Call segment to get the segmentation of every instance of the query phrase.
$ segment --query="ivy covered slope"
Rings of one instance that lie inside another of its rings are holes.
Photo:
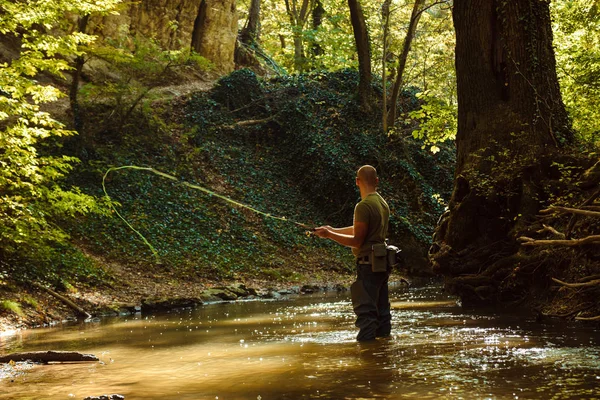
[[[85,171],[72,175],[75,183],[91,195],[102,196],[102,176],[109,167],[127,165],[149,167],[176,176],[180,181],[176,182],[147,171],[128,169],[110,172],[106,179],[106,189],[120,214],[155,248],[158,261],[140,236],[116,216],[90,215],[68,227],[76,244],[100,260],[146,271],[168,272],[178,277],[206,280],[258,279],[298,284],[331,278],[331,274],[352,275],[352,263],[348,250],[307,234],[295,221],[310,226],[351,224],[354,205],[359,198],[354,182],[356,167],[367,163],[375,165],[381,174],[381,191],[392,209],[391,238],[404,249],[411,273],[425,272],[427,250],[434,224],[443,210],[443,200],[449,198],[453,153],[445,150],[433,156],[412,138],[389,137],[380,131],[378,115],[366,115],[359,111],[354,95],[358,77],[353,71],[280,78],[269,81],[261,81],[249,70],[239,70],[220,80],[212,91],[195,93],[185,98],[149,103],[119,132],[107,128],[94,131],[111,112],[88,111],[86,131],[90,132],[75,145],[89,156]],[[277,220],[234,205],[185,185],[181,181],[198,185],[272,215],[284,217],[289,221]],[[407,105],[417,101],[409,96],[404,100]]]

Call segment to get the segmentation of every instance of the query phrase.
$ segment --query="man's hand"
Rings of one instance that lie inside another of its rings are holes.
[[[319,237],[324,238],[328,238],[331,228],[330,226],[322,226],[314,229],[314,234]]]

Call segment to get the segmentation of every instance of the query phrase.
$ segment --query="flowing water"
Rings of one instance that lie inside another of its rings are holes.
[[[224,304],[211,304],[196,308],[146,317],[141,315],[107,319],[59,328],[29,330],[0,340],[0,353],[43,350],[69,350],[96,354],[101,362],[26,366],[18,364],[10,370],[0,370],[0,399],[83,399],[87,396],[115,393],[123,394],[126,400],[141,399],[532,399],[600,399],[600,335],[593,329],[563,323],[541,324],[526,316],[500,316],[490,313],[462,310],[454,299],[441,293],[440,287],[404,288],[398,285],[392,293],[393,337],[366,343],[357,343],[349,293],[299,296],[280,301],[247,301]]]

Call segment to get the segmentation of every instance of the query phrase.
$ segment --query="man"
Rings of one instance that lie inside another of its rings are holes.
[[[357,171],[356,184],[360,190],[361,200],[355,207],[353,226],[341,228],[333,228],[329,226],[323,226],[315,229],[315,234],[322,238],[328,238],[342,245],[352,248],[353,253],[356,257],[357,273],[357,280],[351,285],[351,294],[354,311],[357,315],[356,326],[360,329],[356,340],[362,341],[389,336],[391,329],[391,319],[388,286],[389,271],[377,272],[372,272],[372,245],[383,244],[387,235],[389,219],[389,208],[386,202],[377,192],[377,187],[379,182],[376,169],[369,165],[364,165]]]

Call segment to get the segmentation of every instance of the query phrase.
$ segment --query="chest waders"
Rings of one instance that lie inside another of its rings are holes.
[[[357,280],[350,286],[353,309],[357,317],[355,325],[359,330],[357,337],[357,341],[363,341],[372,340],[378,337],[386,337],[390,335],[391,329],[391,317],[388,285],[389,275],[389,271],[377,272],[373,272],[372,267],[370,262],[357,259]]]

